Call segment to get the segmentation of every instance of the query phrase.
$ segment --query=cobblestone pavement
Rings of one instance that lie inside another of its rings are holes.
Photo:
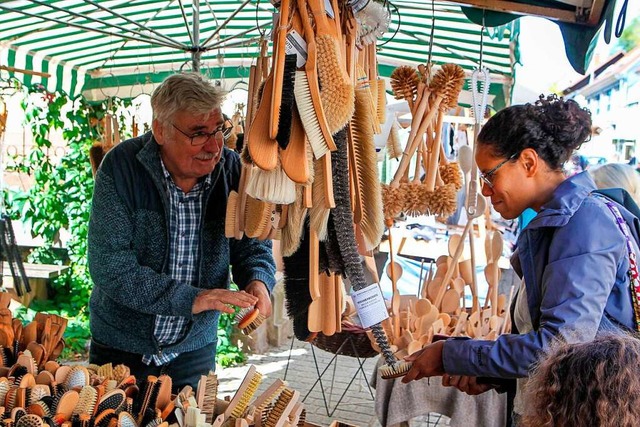
[[[265,354],[249,356],[248,363],[255,365],[258,371],[264,375],[259,391],[266,389],[276,379],[286,379],[290,387],[300,392],[307,414],[307,422],[327,427],[334,419],[350,425],[364,427],[368,426],[381,427],[374,412],[374,402],[375,390],[369,388],[368,383],[376,362],[376,358],[360,359],[363,363],[362,371],[359,370],[358,359],[346,356],[340,356],[334,359],[334,355],[302,342],[295,340],[292,349],[290,343],[276,348],[272,348]],[[219,370],[219,391],[222,395],[233,394],[246,373],[247,366]],[[448,420],[436,414],[431,414],[422,418],[417,418],[411,421],[410,426],[420,426],[439,427],[448,425]],[[318,381],[319,373],[322,374],[322,382]]]

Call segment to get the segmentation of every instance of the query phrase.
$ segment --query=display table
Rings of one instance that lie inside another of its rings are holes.
[[[383,362],[381,357],[373,372],[371,384],[376,388],[375,407],[376,414],[381,425],[390,426],[406,422],[415,417],[435,412],[451,418],[451,426],[498,427],[505,425],[506,417],[506,394],[499,394],[492,390],[476,396],[471,396],[452,387],[445,387],[441,385],[441,377],[436,377],[415,381],[405,384],[401,383],[401,378],[385,380],[378,375],[377,369]]]
[[[64,271],[68,270],[68,266],[41,264],[24,263],[25,273],[29,280],[31,291],[20,297],[17,295],[13,286],[13,280],[9,264],[6,262],[2,262],[2,271],[3,275],[2,282],[3,286],[12,294],[12,297],[27,308],[33,299],[42,300],[47,300],[47,283],[48,281],[61,275]]]

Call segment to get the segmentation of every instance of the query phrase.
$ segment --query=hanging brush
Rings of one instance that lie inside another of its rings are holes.
[[[347,124],[353,114],[354,106],[354,87],[341,60],[341,54],[340,45],[328,21],[323,0],[309,0],[309,4],[316,27],[315,39],[317,50],[319,84],[321,89],[320,94],[330,133],[333,135]]]
[[[401,66],[394,69],[390,76],[390,83],[394,94],[394,98],[398,100],[405,99],[408,103],[410,108],[413,112],[415,99],[418,93],[418,85],[420,81],[420,77],[416,69],[410,66]]]
[[[286,36],[291,14],[290,7],[290,0],[281,0],[280,4],[278,25],[275,36],[273,56],[273,67],[272,72],[274,82],[271,97],[269,98],[270,104],[269,129],[268,135],[270,139],[275,140],[278,134],[279,121],[280,113],[282,109],[283,85],[287,84],[284,79],[286,64],[286,55],[285,51],[286,47]]]
[[[7,260],[10,268],[15,293],[20,297],[32,291],[28,277],[25,271],[20,252],[17,245],[11,219],[7,214],[0,214],[0,233],[2,234],[1,247],[2,253]]]
[[[382,204],[382,195],[380,181],[378,176],[377,159],[372,125],[375,118],[367,111],[370,103],[370,94],[363,88],[357,88],[356,93],[355,113],[348,128],[350,161],[350,169],[354,177],[355,202],[354,216],[362,231],[365,242],[365,250],[371,250],[379,245],[384,229],[384,222]]]
[[[320,93],[317,64],[317,52],[314,32],[309,19],[306,0],[297,0],[298,10],[304,29],[304,37],[307,44],[307,59],[304,72],[296,71],[294,91],[297,108],[306,133],[316,159],[318,159],[328,152],[335,150],[335,145],[322,104]]]
[[[400,142],[400,137],[399,133],[400,129],[400,125],[396,119],[394,119],[387,140],[386,147],[387,155],[392,159],[398,159],[402,154],[402,148]]]
[[[336,144],[338,149],[332,159],[333,165],[336,206],[332,211],[332,215],[336,229],[340,251],[344,263],[346,275],[355,290],[360,290],[367,286],[362,264],[357,249],[357,245],[353,225],[353,217],[349,192],[348,159],[346,135],[346,131],[341,131],[335,137]],[[384,331],[379,323],[371,327],[372,332],[385,360],[386,365],[380,369],[383,378],[389,378],[404,375],[412,365],[396,360],[394,356]]]
[[[294,89],[295,85],[296,67],[297,56],[294,54],[287,54],[285,58],[283,81],[281,96],[281,102],[278,123],[278,129],[275,140],[276,139],[281,149],[286,149],[290,141],[292,129],[292,113],[295,107],[294,102],[295,98]]]

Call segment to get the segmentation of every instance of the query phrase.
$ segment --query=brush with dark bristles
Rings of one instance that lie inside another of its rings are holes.
[[[291,134],[292,118],[292,112],[295,107],[294,103],[295,99],[294,89],[295,83],[296,67],[297,55],[291,54],[285,56],[285,61],[283,75],[283,83],[280,108],[280,112],[278,120],[278,131],[276,137],[278,144],[281,149],[286,149],[289,143]]]
[[[283,257],[284,270],[285,276],[284,283],[284,287],[286,299],[286,308],[288,317],[292,319],[294,324],[294,333],[297,339],[304,341],[308,339],[311,334],[307,327],[308,317],[308,309],[312,301],[311,295],[309,289],[309,225],[308,220],[305,223],[303,235],[298,250],[288,257]]]
[[[344,264],[345,272],[355,291],[365,288],[368,284],[365,277],[363,268],[357,248],[357,244],[353,224],[353,215],[351,207],[349,174],[348,169],[347,137],[346,131],[342,130],[333,136],[337,149],[332,156],[333,183],[336,206],[332,211],[332,215],[336,230],[336,234],[340,237],[338,241],[340,251]],[[393,354],[386,335],[380,323],[371,327],[372,332],[384,358],[386,364],[379,369],[383,378],[390,378],[404,375],[412,367],[409,363],[398,361]]]

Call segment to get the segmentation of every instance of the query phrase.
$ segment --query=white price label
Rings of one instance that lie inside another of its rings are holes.
[[[296,63],[297,68],[301,68],[306,63],[307,57],[307,44],[303,37],[294,30],[292,30],[286,35],[285,50],[286,55],[296,54],[297,58]]]
[[[389,317],[384,298],[379,285],[375,283],[357,291],[353,291],[351,294],[359,317],[362,325],[364,328],[368,328],[383,321]]]

